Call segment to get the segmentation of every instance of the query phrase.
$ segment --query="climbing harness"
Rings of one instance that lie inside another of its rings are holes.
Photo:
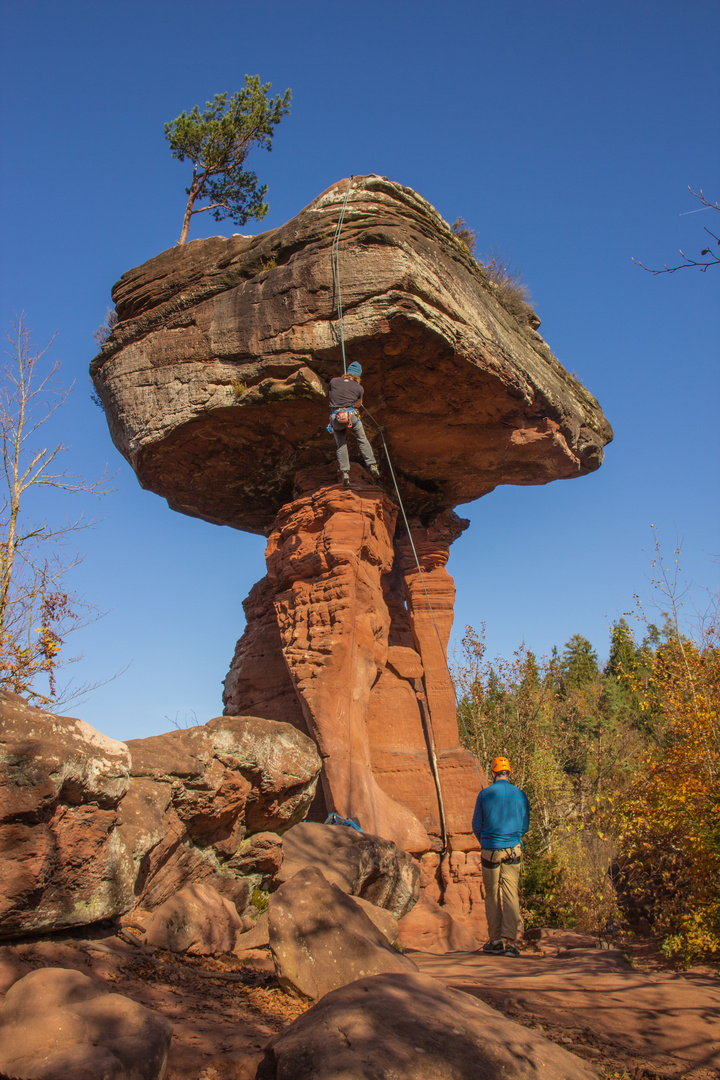
[[[328,434],[344,428],[351,429],[361,421],[357,410],[353,408],[339,408],[331,411],[330,416],[330,421],[327,426]]]

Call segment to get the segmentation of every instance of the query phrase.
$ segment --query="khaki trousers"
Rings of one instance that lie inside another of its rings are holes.
[[[481,849],[483,883],[485,895],[485,905],[490,940],[496,941],[503,937],[515,943],[520,923],[520,913],[518,889],[519,884],[521,847],[493,850]]]

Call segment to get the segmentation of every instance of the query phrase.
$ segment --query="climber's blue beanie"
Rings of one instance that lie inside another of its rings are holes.
[[[347,374],[361,376],[362,372],[362,368],[359,362],[352,362],[347,369]]]

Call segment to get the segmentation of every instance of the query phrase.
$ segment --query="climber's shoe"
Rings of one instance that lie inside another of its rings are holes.
[[[350,477],[348,473],[342,473],[342,482],[343,488],[350,488]]]
[[[377,465],[371,465],[368,470],[371,477],[375,480],[379,482],[381,478],[379,470]]]
[[[504,948],[504,956],[520,957],[520,953],[516,946],[512,943],[507,943]]]
[[[501,955],[505,952],[502,940],[499,941],[488,941],[482,948],[482,952],[488,954]]]

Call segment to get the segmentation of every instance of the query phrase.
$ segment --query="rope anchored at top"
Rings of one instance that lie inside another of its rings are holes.
[[[344,373],[348,372],[345,349],[343,319],[339,262],[339,241],[351,186],[354,179],[354,174],[348,182],[338,222],[333,239],[331,253],[334,291],[337,299],[336,305],[339,328]]]

